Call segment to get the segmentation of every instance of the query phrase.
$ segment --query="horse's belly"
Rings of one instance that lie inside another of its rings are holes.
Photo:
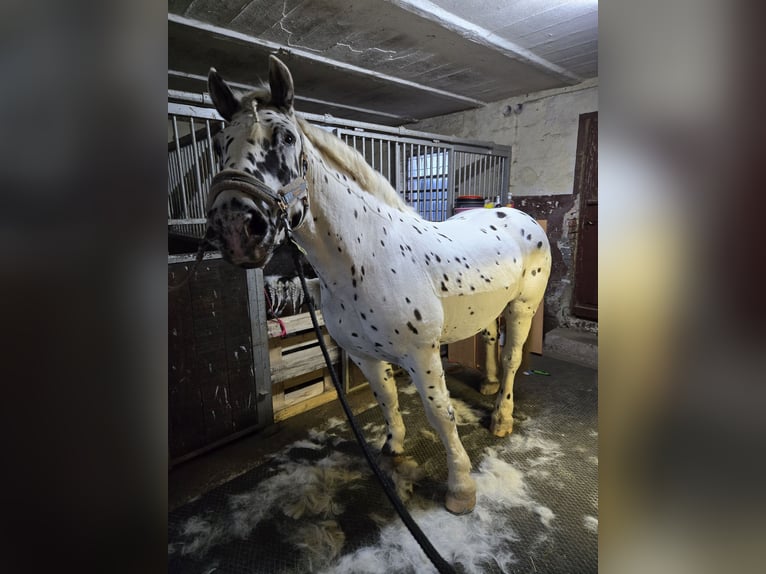
[[[500,315],[508,302],[507,292],[494,292],[468,296],[454,296],[442,298],[442,303],[444,311],[444,323],[441,340],[442,343],[452,343],[472,336],[485,328]]]

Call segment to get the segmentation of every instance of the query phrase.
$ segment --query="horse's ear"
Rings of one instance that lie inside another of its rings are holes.
[[[215,68],[211,67],[208,77],[208,90],[212,100],[217,110],[226,121],[230,121],[233,116],[240,108],[240,102],[228,85],[218,73]]]
[[[269,57],[269,82],[271,93],[271,104],[277,107],[288,109],[292,109],[294,96],[294,91],[293,80],[290,72],[286,65],[273,55]]]

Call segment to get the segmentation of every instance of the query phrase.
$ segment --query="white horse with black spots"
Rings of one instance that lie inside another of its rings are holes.
[[[330,133],[313,126],[293,112],[294,84],[288,68],[272,55],[269,65],[269,85],[245,96],[236,95],[213,68],[209,76],[209,90],[216,108],[228,124],[217,136],[216,146],[223,169],[215,178],[208,204],[206,237],[229,262],[244,267],[265,266],[275,248],[291,235],[317,273],[321,286],[321,306],[328,332],[365,374],[385,417],[388,435],[382,452],[391,455],[403,454],[405,433],[391,363],[407,369],[422,399],[427,417],[445,446],[448,459],[447,509],[456,514],[472,511],[477,489],[470,473],[472,464],[459,438],[440,356],[440,344],[462,340],[483,330],[489,347],[497,340],[496,318],[504,313],[507,339],[502,354],[503,376],[499,380],[493,351],[483,393],[498,392],[489,430],[500,438],[513,430],[513,383],[533,316],[544,294],[551,267],[549,241],[533,217],[514,209],[474,209],[442,222],[428,222],[412,210],[381,174],[373,170],[360,154]]]

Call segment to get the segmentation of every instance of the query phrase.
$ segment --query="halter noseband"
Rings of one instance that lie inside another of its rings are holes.
[[[305,153],[303,150],[300,159],[302,174],[275,192],[264,183],[248,173],[239,170],[227,169],[220,172],[213,178],[207,202],[206,211],[210,210],[218,196],[225,190],[237,190],[254,199],[263,201],[271,207],[276,207],[288,231],[299,227],[304,223],[309,206],[307,176],[308,165]],[[299,202],[304,202],[304,216],[297,226],[291,228],[288,217],[289,209]]]

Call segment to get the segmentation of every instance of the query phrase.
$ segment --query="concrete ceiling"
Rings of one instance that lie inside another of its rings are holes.
[[[199,93],[206,91],[207,71],[212,65],[230,82],[245,89],[267,78],[268,54],[276,54],[289,66],[296,84],[296,107],[301,111],[396,126],[439,115],[472,108],[520,94],[571,85],[597,75],[598,12],[595,0],[168,0],[168,89]]]

